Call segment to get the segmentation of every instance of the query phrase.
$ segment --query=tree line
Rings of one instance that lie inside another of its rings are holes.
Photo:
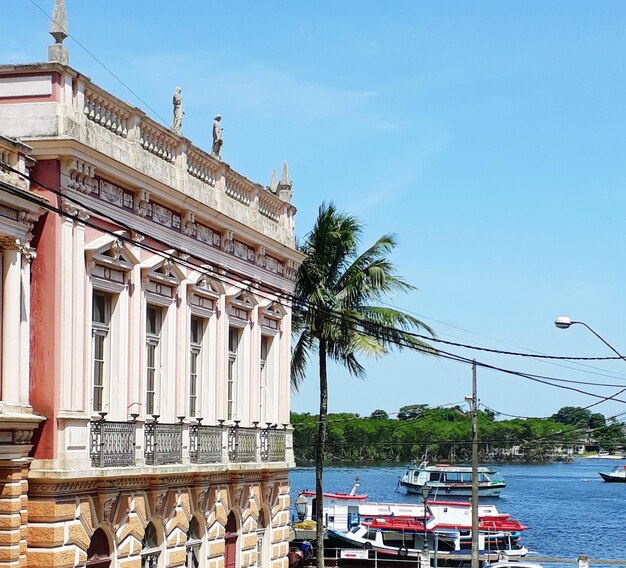
[[[429,408],[427,404],[403,406],[393,419],[383,410],[377,410],[367,417],[349,413],[328,414],[324,458],[325,462],[369,462],[388,461],[403,462],[425,459],[430,461],[467,462],[471,459],[471,413],[458,406],[447,408]],[[578,446],[616,451],[624,447],[626,441],[622,424],[601,414],[577,407],[564,407],[549,418],[516,418],[500,420],[493,411],[487,409],[478,411],[479,454],[481,461],[535,462],[562,459]],[[292,413],[291,421],[294,426],[294,451],[297,464],[311,462],[315,459],[319,417],[308,413]]]

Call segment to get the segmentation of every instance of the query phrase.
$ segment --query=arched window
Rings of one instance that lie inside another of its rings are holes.
[[[103,529],[99,528],[92,534],[89,547],[87,551],[87,559],[86,566],[90,568],[109,568],[111,564],[109,541]]]
[[[187,533],[186,554],[186,568],[199,568],[202,542],[202,535],[199,522],[196,517],[193,517],[190,522],[189,528]]]
[[[228,516],[225,531],[225,568],[235,568],[237,559],[237,545],[238,533],[237,520],[235,514],[231,511]]]
[[[141,568],[157,568],[159,565],[159,558],[161,553],[158,536],[156,528],[151,521],[146,527],[143,540],[142,540],[141,563]]]

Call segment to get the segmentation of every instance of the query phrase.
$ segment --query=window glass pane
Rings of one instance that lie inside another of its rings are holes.
[[[103,293],[94,292],[92,305],[93,311],[92,321],[100,323],[107,324],[108,322],[108,295]]]

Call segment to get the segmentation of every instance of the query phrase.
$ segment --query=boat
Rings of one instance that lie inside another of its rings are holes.
[[[408,493],[422,493],[422,488],[426,486],[429,488],[429,495],[451,497],[471,497],[472,479],[472,466],[454,466],[446,464],[429,465],[426,460],[417,465],[410,465],[399,481],[399,485],[405,488]],[[479,467],[477,471],[479,476],[478,491],[480,497],[498,497],[507,484],[504,480],[494,469],[486,467]]]
[[[598,472],[599,474],[605,482],[619,482],[626,483],[626,466],[617,466],[609,473]]]
[[[586,456],[590,459],[603,459],[620,460],[625,459],[625,456],[621,454],[612,454],[605,450],[600,450],[597,454]]]
[[[423,550],[437,551],[437,555],[460,554],[471,554],[471,529],[467,527],[456,527],[437,522],[434,515],[428,510],[425,519],[402,517],[383,517],[366,519],[346,533],[329,529],[328,536],[330,543],[338,547],[358,548],[372,550],[383,555],[395,555],[411,558],[418,558]],[[528,551],[521,543],[521,531],[528,528],[517,521],[513,521],[505,515],[496,518],[480,518],[478,539],[479,555],[502,552],[512,557],[524,556]]]
[[[416,555],[424,547],[424,534],[428,549],[457,554],[462,554],[471,550],[471,506],[469,502],[457,501],[435,500],[422,503],[390,503],[366,502],[366,495],[357,495],[354,490],[350,493],[326,493],[322,519],[329,539],[336,547],[375,549],[382,554],[399,554],[399,548],[403,549],[401,553],[410,556]],[[478,504],[479,526],[479,547],[484,552],[504,551],[511,556],[524,556],[528,551],[521,543],[521,534],[527,527],[499,511],[495,505]],[[296,500],[298,519],[315,521],[315,492],[303,490]],[[405,544],[398,546],[400,540]]]

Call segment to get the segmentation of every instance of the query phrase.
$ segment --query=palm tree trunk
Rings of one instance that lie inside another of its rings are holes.
[[[320,387],[320,403],[318,433],[316,449],[316,517],[317,521],[316,532],[316,543],[317,555],[316,562],[317,568],[324,568],[324,545],[323,541],[324,531],[323,502],[323,477],[324,455],[326,436],[327,403],[328,399],[327,385],[326,350],[326,341],[320,338],[318,351],[319,359]]]

